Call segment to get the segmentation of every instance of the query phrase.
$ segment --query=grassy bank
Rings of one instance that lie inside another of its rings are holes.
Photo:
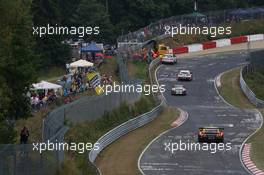
[[[115,110],[111,112],[106,114],[101,118],[97,120],[86,122],[76,125],[69,130],[65,137],[65,142],[86,143],[94,143],[104,134],[113,128],[143,113],[150,111],[156,104],[154,100],[151,96],[143,96],[140,100],[133,105],[128,105],[124,104]],[[66,153],[66,159],[64,163],[63,167],[59,173],[64,175],[77,174],[75,175],[82,174],[94,174],[94,168],[88,165],[87,155],[88,151],[82,154],[72,153]]]
[[[225,98],[225,100],[234,106],[242,108],[254,108],[254,107],[245,96],[240,88],[239,81],[239,77],[240,69],[236,69],[231,71],[224,74],[221,78],[222,87],[219,90],[220,94]],[[263,143],[264,137],[264,126],[262,126],[262,128],[254,135],[247,142],[252,144],[251,158],[258,168],[264,170],[264,155],[263,151],[264,141]],[[262,113],[263,117],[264,115],[264,109],[259,109]]]
[[[19,142],[19,138],[20,130],[25,126],[29,129],[30,133],[29,141],[30,143],[34,142],[38,142],[41,141],[42,131],[42,121],[46,114],[54,109],[59,107],[63,105],[64,103],[63,98],[60,98],[54,103],[45,108],[42,109],[37,112],[33,112],[31,117],[30,115],[27,119],[21,119],[17,120],[15,125],[15,129],[18,133],[16,141],[17,143]],[[118,82],[117,69],[117,63],[115,58],[111,58],[113,59],[105,59],[104,64],[97,70],[102,74],[106,74],[109,76],[111,75],[113,80]],[[40,72],[38,80],[44,80],[52,82],[56,82],[57,81],[59,77],[63,76],[65,74],[65,70],[62,68],[56,67],[57,68],[53,67],[49,71],[45,72]],[[84,96],[89,96],[96,95],[95,91],[93,90],[89,90],[72,96],[72,100],[76,100]]]
[[[241,90],[240,88],[239,79],[240,69],[242,68],[238,68],[230,71],[222,75],[221,80],[221,88],[219,88],[219,92],[225,99],[228,102],[234,106],[241,108],[254,108],[254,107],[247,98]]]
[[[219,39],[224,38],[229,38],[235,36],[245,35],[254,34],[264,33],[264,20],[250,20],[248,21],[244,21],[237,23],[221,24],[218,26],[228,27],[232,27],[232,33],[229,35],[219,35],[215,37],[213,37],[205,35],[175,35],[174,37],[170,37],[159,41],[159,43],[163,43],[172,48],[176,46],[180,46],[188,44],[199,43],[211,40]]]
[[[146,79],[147,75],[148,67],[148,65],[146,61],[136,60],[128,60],[127,63],[127,67],[129,75],[129,76],[140,79]]]
[[[60,67],[52,67],[48,69],[44,71],[44,70],[39,72],[38,75],[38,79],[36,80],[40,81],[43,80],[51,82],[55,82],[54,83],[62,76],[66,73],[64,68]]]
[[[264,67],[259,67],[257,68],[256,68],[254,72],[246,74],[244,78],[247,84],[250,88],[255,94],[257,98],[264,100]]]
[[[262,128],[254,135],[248,140],[249,141],[247,142],[252,144],[252,151],[250,152],[251,154],[250,156],[251,158],[258,168],[264,171],[264,155],[263,151],[264,143],[264,126],[262,126]],[[264,109],[260,109],[263,117],[264,115]]]
[[[154,120],[148,124],[138,129],[123,136],[115,142],[113,143],[104,150],[96,160],[96,164],[104,175],[124,175],[122,174],[131,175],[141,174],[140,173],[137,167],[137,162],[139,157],[141,153],[148,144],[150,142],[161,133],[171,128],[170,124],[177,119],[179,115],[179,111],[174,108],[167,108],[163,110],[160,116],[159,116]]]

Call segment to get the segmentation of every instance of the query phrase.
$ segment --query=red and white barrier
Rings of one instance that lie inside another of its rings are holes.
[[[255,35],[250,35],[233,37],[228,39],[222,39],[205,42],[201,44],[194,44],[182,46],[176,47],[172,49],[174,54],[179,54],[195,52],[204,50],[208,49],[217,48],[228,46],[235,44],[245,43],[248,42],[253,41],[257,41],[264,40],[264,34],[253,34]]]
[[[203,50],[203,45],[201,44],[191,44],[193,45],[188,45],[188,51],[191,52],[195,52]]]
[[[255,41],[264,40],[264,35],[262,34],[258,34],[254,35],[247,35],[248,39],[248,41]]]
[[[248,37],[246,36],[237,36],[239,37],[234,37],[230,38],[231,44],[237,44],[241,43],[248,42]]]
[[[181,47],[177,47],[172,49],[174,54],[179,54],[186,53],[190,52],[188,51],[188,47],[187,46],[183,46]]]
[[[207,41],[209,42],[204,42],[203,45],[203,50],[214,48],[216,48],[216,41]]]
[[[215,40],[216,44],[216,48],[228,46],[232,45],[231,44],[231,40],[229,39],[218,39],[220,40]]]

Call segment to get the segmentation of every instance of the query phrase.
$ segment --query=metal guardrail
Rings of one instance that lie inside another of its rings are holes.
[[[111,130],[100,138],[98,139],[97,143],[99,143],[99,149],[97,150],[92,149],[89,154],[89,161],[93,163],[96,159],[100,152],[106,147],[115,141],[122,136],[152,121],[159,115],[162,110],[162,109],[165,104],[166,103],[162,100],[160,104],[150,111],[126,122],[122,124]],[[153,84],[153,80],[151,71],[160,63],[158,59],[152,61],[149,67],[149,77],[151,81],[151,84]],[[157,81],[156,75],[155,77],[154,81]]]
[[[91,150],[89,154],[89,160],[92,162],[94,162],[99,153],[106,147],[119,138],[124,135],[142,126],[143,126],[153,120],[161,112],[162,108],[162,103],[156,107],[152,110],[151,111],[141,115],[122,124],[113,129],[101,137],[96,143],[98,143],[99,147],[99,149],[97,150]]]
[[[205,16],[201,17],[193,17],[189,14],[185,14],[177,16],[173,16],[168,18],[162,19],[148,25],[136,31],[128,33],[128,34],[118,37],[117,41],[120,42],[138,42],[142,43],[150,38],[154,38],[154,37],[162,35],[165,33],[164,26],[166,25],[170,25],[177,26],[180,24],[187,26],[187,25],[198,26],[214,26],[224,24],[222,23],[239,22],[245,20],[261,19],[260,20],[264,19],[264,12],[254,12],[254,8],[246,8],[241,10],[247,11],[247,14],[234,14],[232,13],[238,9],[233,9],[216,11],[202,12]],[[264,7],[258,7],[260,8],[264,8]]]
[[[42,152],[40,155],[39,151],[33,151],[33,145],[31,144],[22,144],[18,145],[12,144],[8,144],[10,145],[0,145],[1,150],[0,151],[0,175],[39,175],[56,174],[56,173],[59,168],[59,156],[58,151],[48,151]]]
[[[243,77],[244,74],[245,76],[246,67],[243,67],[240,72],[240,86],[242,90],[247,97],[250,101],[252,103],[257,107],[264,107],[264,101],[257,98],[253,91],[248,87]]]

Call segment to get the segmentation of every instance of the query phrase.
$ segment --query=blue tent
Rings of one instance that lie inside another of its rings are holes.
[[[98,47],[97,47],[95,43],[92,43],[86,47],[82,48],[81,47],[81,52],[94,52],[92,53],[100,52],[103,50],[101,49]]]
[[[235,9],[237,10],[233,10],[231,13],[230,11],[230,15],[246,15],[250,13],[250,12],[247,11],[243,9]]]
[[[252,8],[248,10],[250,13],[264,13],[264,8]]]

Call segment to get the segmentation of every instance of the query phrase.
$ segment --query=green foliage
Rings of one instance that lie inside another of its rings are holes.
[[[47,35],[40,38],[37,34],[35,39],[37,43],[35,49],[41,56],[39,63],[41,70],[46,69],[50,66],[64,66],[65,64],[71,57],[70,47],[67,45],[61,43],[62,40],[65,39],[65,36]],[[57,0],[33,0],[31,7],[31,12],[33,16],[33,23],[35,27],[51,25],[51,26],[62,25],[62,21],[69,22],[65,20],[64,11],[68,16],[70,12],[66,12],[67,10],[63,8],[65,6],[58,6],[63,4]]]
[[[260,66],[256,68],[255,67],[255,71],[251,73],[247,73],[245,76],[245,80],[247,84],[255,94],[257,98],[264,100],[264,66]]]
[[[89,41],[94,41],[103,42],[105,43],[110,41],[114,41],[113,34],[112,36],[113,26],[110,21],[109,14],[105,11],[105,7],[100,3],[99,4],[97,0],[81,0],[79,5],[76,11],[73,15],[72,20],[73,25],[76,26],[89,26],[94,27],[99,26],[100,30],[99,28],[100,34],[98,35],[93,35],[89,36],[87,35],[86,34],[85,39]]]
[[[30,110],[29,99],[25,96],[35,79],[35,64],[38,57],[34,52],[34,41],[30,33],[31,27],[30,4],[26,1],[13,0],[11,1],[3,0],[5,1],[0,3],[1,14],[0,25],[0,74],[0,131],[0,136],[1,138],[0,143],[12,143],[14,135],[13,124],[10,122],[16,119],[30,116]]]
[[[155,102],[152,96],[142,96],[140,100],[134,104],[135,105],[130,106],[124,103],[120,107],[116,109],[111,112],[107,113],[101,118],[97,120],[83,123],[84,124],[79,124],[74,127],[70,129],[65,138],[67,142],[84,143],[94,143],[104,134],[113,128],[123,123],[128,120],[141,114],[149,111],[155,106]],[[87,166],[87,154],[85,153],[83,154],[76,154],[76,161],[79,172],[82,172],[82,174],[93,174],[94,169],[92,165]]]

